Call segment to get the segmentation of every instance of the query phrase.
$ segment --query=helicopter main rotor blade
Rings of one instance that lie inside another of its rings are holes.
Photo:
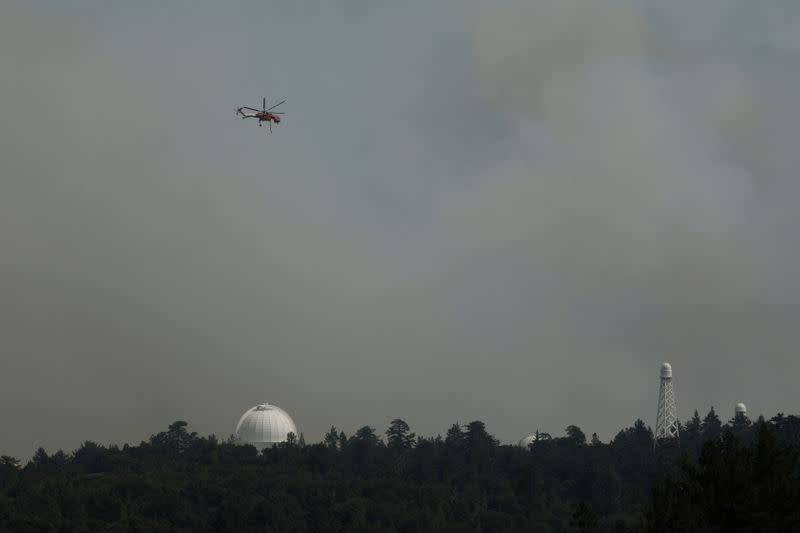
[[[269,111],[277,107],[286,101],[287,100],[284,100],[274,105],[268,109],[265,110],[268,111]]]

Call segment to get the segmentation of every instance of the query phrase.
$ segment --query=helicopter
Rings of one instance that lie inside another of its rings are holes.
[[[273,112],[272,110],[284,103],[286,99],[266,109],[266,98],[263,96],[262,103],[262,110],[244,106],[236,109],[236,115],[244,119],[247,118],[257,118],[259,127],[261,127],[263,122],[267,122],[269,125],[269,131],[272,132],[272,123],[278,124],[282,121],[280,115],[286,114],[281,112]],[[246,113],[244,110],[252,111],[252,113]]]

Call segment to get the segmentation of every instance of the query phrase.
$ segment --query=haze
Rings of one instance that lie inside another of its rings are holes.
[[[454,423],[481,419],[500,441],[512,442],[537,429],[558,435],[571,423],[606,440],[639,417],[654,425],[659,365],[671,361],[681,419],[714,405],[726,421],[741,400],[753,416],[796,409],[800,304],[798,140],[800,132],[800,6],[790,2],[611,0],[384,2],[130,2],[10,0],[0,13],[0,452],[27,459],[37,448],[74,450],[85,439],[108,443],[138,442],[180,418],[200,433],[228,437],[242,411],[265,400],[287,409],[308,441],[318,441],[332,424],[349,433],[366,424],[383,432],[392,418],[402,417],[421,435],[436,435]],[[234,116],[235,106],[258,104],[262,96],[284,103],[285,119],[272,134]]]

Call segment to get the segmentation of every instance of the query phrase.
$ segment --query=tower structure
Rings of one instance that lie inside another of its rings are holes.
[[[665,362],[661,367],[657,417],[655,433],[654,437],[657,444],[660,439],[678,438],[679,434],[678,424],[673,383],[672,368],[670,364]]]

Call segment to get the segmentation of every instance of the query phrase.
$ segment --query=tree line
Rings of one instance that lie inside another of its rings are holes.
[[[27,532],[161,531],[310,532],[346,531],[407,532],[622,532],[800,531],[800,417],[780,415],[752,422],[740,413],[724,425],[713,409],[703,419],[697,413],[681,427],[680,440],[654,442],[652,430],[639,419],[605,443],[595,434],[589,439],[578,426],[568,425],[562,437],[541,436],[526,449],[500,444],[480,421],[452,425],[443,436],[418,437],[404,420],[396,418],[382,434],[367,425],[350,435],[332,426],[320,443],[306,444],[302,435],[260,453],[253,447],[190,432],[186,422],[178,421],[138,445],[104,446],[88,440],[72,453],[37,451],[27,465],[10,456],[0,456],[0,531]]]

